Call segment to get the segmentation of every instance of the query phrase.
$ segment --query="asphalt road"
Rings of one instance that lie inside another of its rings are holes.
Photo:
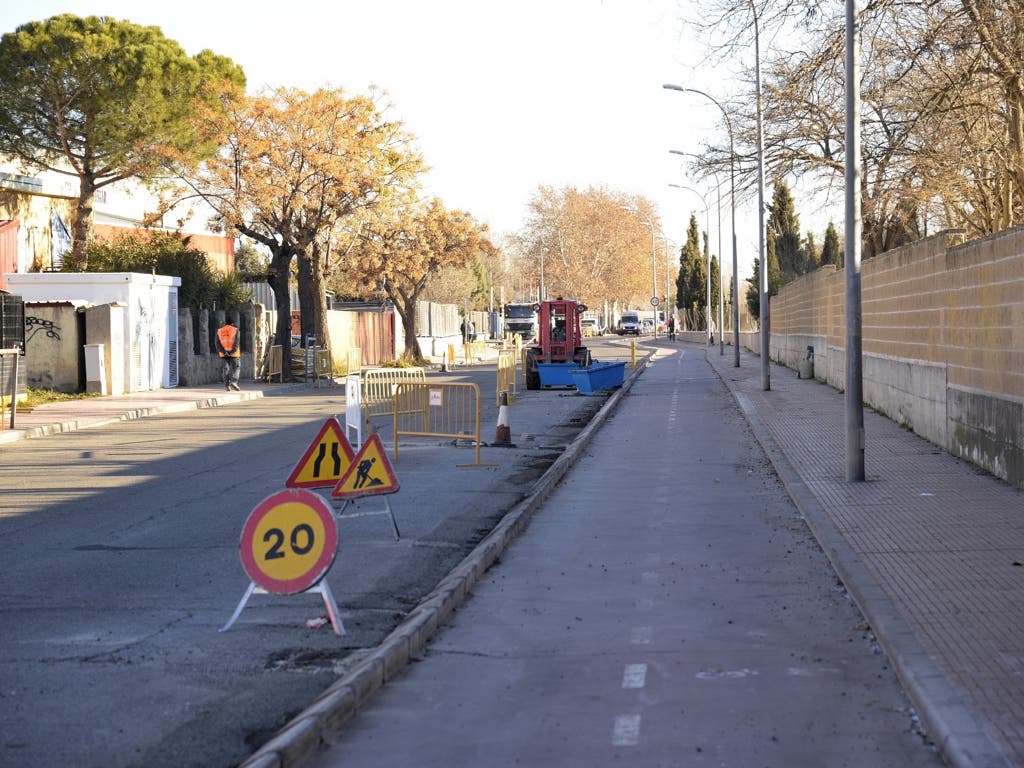
[[[639,379],[526,529],[475,588],[473,595],[429,645],[426,653],[363,706],[334,744],[309,763],[315,768],[457,766],[820,766],[931,768],[941,765],[885,657],[771,467],[730,394],[696,348],[665,353]]]
[[[279,490],[326,418],[343,411],[340,389],[302,389],[242,404],[161,416],[22,442],[5,448],[0,470],[0,541],[4,552],[0,588],[0,767],[236,766],[336,679],[364,649],[373,647],[491,528],[560,454],[604,400],[551,391],[525,393],[512,410],[513,448],[484,448],[483,460],[496,466],[457,468],[455,464],[473,460],[470,447],[436,439],[410,440],[394,463],[402,488],[389,499],[403,534],[396,542],[387,518],[377,515],[339,521],[339,554],[327,578],[340,606],[347,634],[338,639],[327,627],[308,629],[303,622],[325,613],[318,595],[255,596],[230,632],[220,632],[249,583],[239,561],[239,539],[245,519],[261,500]],[[455,373],[453,379],[479,381],[483,395],[483,437],[493,440],[497,410],[493,402],[494,366]],[[389,429],[380,431],[390,452]]]

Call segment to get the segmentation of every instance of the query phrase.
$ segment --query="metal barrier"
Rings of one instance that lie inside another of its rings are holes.
[[[472,365],[474,360],[483,360],[486,353],[486,342],[481,340],[465,343],[463,347],[464,362],[468,366]]]
[[[357,347],[348,348],[346,355],[346,374],[359,374],[361,370],[361,348]]]
[[[496,405],[501,406],[501,392],[507,392],[510,399],[514,398],[517,393],[517,359],[515,350],[499,350],[497,368],[496,401]]]
[[[458,466],[485,466],[480,463],[481,429],[481,410],[479,385],[473,383],[401,383],[397,385],[394,397],[394,424],[395,442],[394,457],[399,457],[399,436],[471,439],[476,443],[475,464]]]
[[[274,345],[270,347],[266,379],[268,383],[272,380],[273,376],[278,375],[279,383],[283,383],[283,347],[280,345]]]
[[[315,388],[319,389],[320,385],[321,379],[327,379],[331,387],[335,386],[333,367],[333,358],[330,350],[317,347],[313,347],[314,371],[314,382]]]
[[[371,416],[390,415],[394,414],[394,396],[399,385],[403,383],[426,383],[425,369],[420,367],[412,368],[391,368],[369,369],[363,373],[361,385],[361,398],[363,411],[368,420]]]

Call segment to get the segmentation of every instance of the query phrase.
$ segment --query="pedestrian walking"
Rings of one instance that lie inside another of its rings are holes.
[[[675,323],[674,316],[669,315],[667,322],[668,339],[671,341],[675,341]]]
[[[215,340],[217,351],[222,360],[222,375],[226,390],[241,391],[238,383],[240,374],[240,335],[238,327],[237,313],[232,312],[227,315],[224,325],[217,330]]]

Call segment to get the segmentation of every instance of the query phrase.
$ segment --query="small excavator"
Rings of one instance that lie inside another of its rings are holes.
[[[583,343],[580,320],[587,307],[576,300],[559,297],[552,300],[547,300],[534,304],[534,308],[538,314],[539,324],[537,342],[526,349],[524,370],[527,389],[534,390],[541,388],[541,378],[537,363],[561,363],[572,362],[581,367],[589,365],[591,361],[590,351]]]

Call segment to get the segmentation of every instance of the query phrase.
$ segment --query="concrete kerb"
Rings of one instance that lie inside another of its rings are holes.
[[[731,393],[798,510],[844,585],[865,617],[921,718],[929,737],[936,745],[946,762],[954,768],[1001,768],[1011,765],[966,705],[964,692],[944,675],[892,601],[847,542],[774,439],[752,403],[717,366],[709,361],[709,365]]]
[[[424,598],[369,656],[359,662],[311,705],[282,728],[275,736],[241,764],[238,768],[297,768],[310,754],[309,741],[329,743],[335,739],[345,724],[382,685],[400,672],[410,659],[420,654],[430,638],[457,607],[464,602],[479,579],[525,527],[640,375],[652,356],[651,352],[643,359],[567,448],[541,477],[528,497],[507,513],[493,530]]]
[[[105,426],[121,422],[137,420],[161,414],[218,407],[232,403],[261,398],[265,395],[260,391],[244,391],[240,393],[145,408],[136,408],[110,417],[93,420],[75,419],[38,426],[23,430],[17,429],[0,433],[0,442],[12,442],[23,439],[29,439]]]

